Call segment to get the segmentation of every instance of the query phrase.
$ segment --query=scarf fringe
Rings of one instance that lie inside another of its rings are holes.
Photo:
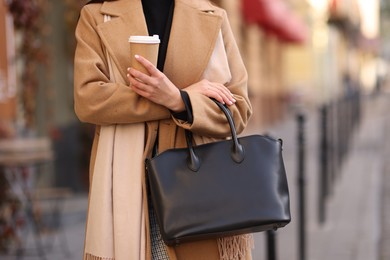
[[[84,260],[116,260],[113,258],[107,257],[103,257],[95,256],[91,254],[85,253],[84,256]]]
[[[251,234],[246,234],[244,235],[235,236],[229,237],[219,238],[218,241],[218,247],[220,255],[221,260],[241,260],[245,259],[248,252],[254,248],[254,242],[253,235]]]

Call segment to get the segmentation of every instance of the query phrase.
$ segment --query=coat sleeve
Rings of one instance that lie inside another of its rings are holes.
[[[111,83],[109,77],[109,70],[104,50],[96,29],[97,23],[92,13],[86,5],[82,10],[75,34],[77,43],[74,64],[74,94],[75,110],[76,114],[81,121],[99,125],[130,123],[135,123],[163,119],[169,118],[170,114],[169,110],[146,99],[140,96],[130,89],[127,85],[120,82]]]
[[[252,113],[252,109],[248,95],[247,80],[248,76],[237,45],[234,38],[229,22],[227,18],[226,12],[223,12],[223,20],[221,29],[224,48],[225,50],[228,67],[226,68],[231,71],[226,73],[232,78],[227,82],[222,82],[233,94],[237,102],[233,105],[228,107],[232,113],[237,132],[240,133],[244,130]],[[187,91],[191,102],[193,118],[192,124],[178,119],[174,119],[177,124],[185,128],[190,130],[197,135],[219,138],[230,136],[230,129],[225,116],[215,103],[207,97],[193,91]],[[213,81],[213,79],[208,80]]]

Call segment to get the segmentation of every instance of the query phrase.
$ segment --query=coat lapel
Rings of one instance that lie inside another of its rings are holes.
[[[164,73],[172,80],[174,84],[180,88],[185,87],[200,80],[201,76],[206,68],[214,47],[222,22],[222,15],[218,9],[216,10],[209,4],[203,1],[175,0],[175,6],[174,13],[164,69]],[[97,29],[102,41],[112,58],[124,79],[126,79],[126,69],[130,66],[128,37],[131,35],[148,35],[147,27],[142,8],[141,0],[118,0],[116,1],[105,1],[102,6],[101,13],[110,15],[113,18],[109,21],[98,25]]]
[[[128,39],[130,35],[148,35],[146,23],[143,13],[141,1],[139,0],[129,0],[123,1],[105,1],[102,6],[101,13],[109,15],[112,17],[110,21],[97,25],[98,34],[99,34],[105,47],[111,56],[117,67],[121,75],[127,82],[126,71],[130,65],[130,61],[129,52],[130,54]]]

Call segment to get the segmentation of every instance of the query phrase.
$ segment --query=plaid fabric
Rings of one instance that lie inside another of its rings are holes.
[[[149,204],[149,210],[150,230],[151,242],[152,256],[152,260],[169,260],[165,245],[161,237],[155,214],[154,215],[154,210],[150,202]]]

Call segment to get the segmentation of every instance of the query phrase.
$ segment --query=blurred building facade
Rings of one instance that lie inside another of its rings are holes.
[[[379,7],[387,1],[338,0],[213,0],[216,4],[226,9],[249,75],[249,89],[254,109],[253,121],[261,131],[280,120],[295,106],[307,105],[316,106],[344,95],[346,90],[345,83],[346,79],[354,82],[353,86],[370,90],[376,87],[378,70],[378,58],[381,54],[379,47]],[[70,186],[76,190],[87,189],[88,153],[93,126],[81,125],[73,113],[73,57],[75,44],[74,31],[80,9],[87,1],[70,0],[53,2],[43,1],[12,0],[0,2],[0,42],[2,47],[0,51],[0,127],[3,138],[21,135],[49,136],[57,155],[56,179],[60,184]],[[28,23],[21,18],[17,13],[26,13]],[[30,40],[33,32],[35,40]]]
[[[338,98],[346,93],[346,79],[350,80],[356,88],[371,91],[377,84],[379,48],[379,1],[341,0],[279,0],[275,1],[259,0],[220,0],[216,2],[227,10],[239,45],[249,73],[249,87],[254,101],[255,111],[254,120],[258,120],[260,127],[266,129],[269,125],[283,117],[284,113],[296,103],[315,106]]]

